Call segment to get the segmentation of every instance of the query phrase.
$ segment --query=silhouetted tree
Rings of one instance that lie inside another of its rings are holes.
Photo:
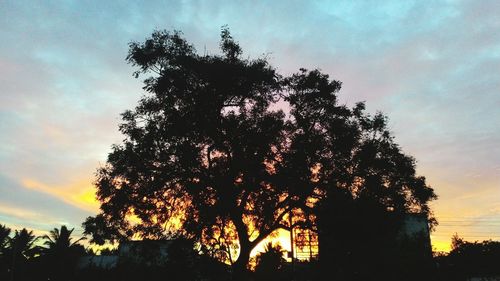
[[[102,255],[118,255],[119,251],[118,253],[118,248],[105,248],[101,250],[100,250],[99,254]]]
[[[10,228],[0,224],[0,279],[3,280],[7,280],[8,278],[8,265],[10,261],[9,260],[9,246],[10,236],[9,236],[11,232]]]
[[[7,249],[9,241],[9,236],[12,230],[4,225],[0,225],[0,254],[1,256],[4,252],[6,248]]]
[[[10,246],[11,248],[17,256],[28,259],[32,258],[36,255],[40,253],[40,248],[34,243],[40,238],[34,235],[33,231],[29,231],[25,228],[20,230],[16,230],[14,235],[10,241]]]
[[[265,247],[264,252],[260,253],[256,256],[256,263],[255,272],[256,280],[290,280],[289,276],[287,276],[286,267],[285,268],[286,261],[283,256],[284,251],[279,244],[273,246],[272,243],[267,243]]]
[[[25,228],[19,230],[21,231],[16,230],[14,236],[10,240],[10,256],[11,262],[10,264],[11,280],[25,280],[30,272],[27,271],[28,266],[28,262],[35,257],[40,254],[41,250],[35,243],[40,238],[34,235],[33,231],[29,231]]]
[[[465,241],[461,238],[459,236],[456,232],[452,237],[451,242],[451,250],[454,251],[459,251],[460,248],[464,245]]]
[[[455,235],[452,240],[452,249],[447,257],[447,265],[452,272],[465,279],[475,276],[483,277],[494,276],[500,276],[500,242],[488,240],[480,242],[466,242],[457,235]]]
[[[354,198],[366,198],[397,214],[413,209],[428,213],[427,202],[436,196],[423,178],[415,176],[413,159],[401,153],[386,127],[386,118],[381,114],[371,116],[365,113],[364,104],[359,103],[353,109],[338,103],[337,94],[342,84],[317,70],[309,71],[303,69],[288,78],[280,76],[265,58],[253,60],[241,58],[242,50],[225,28],[221,35],[221,55],[201,55],[177,32],[157,31],[143,43],[131,42],[127,61],[139,69],[134,76],[149,75],[144,81],[146,93],[135,109],[124,112],[120,130],[125,136],[123,143],[114,146],[105,166],[98,170],[96,179],[97,195],[101,203],[101,213],[94,217],[89,217],[83,225],[96,243],[139,236],[152,239],[175,235],[183,235],[196,240],[221,259],[232,263],[237,277],[245,271],[251,250],[275,230],[289,227],[315,228],[318,202],[337,192],[343,192]],[[289,114],[279,109],[280,104],[286,104]]]
[[[185,239],[176,239],[171,244],[168,249],[168,260],[166,263],[166,270],[168,273],[168,279],[174,281],[186,281],[199,280],[200,274],[197,264],[199,262],[197,253],[194,249],[194,245],[192,241]]]
[[[65,253],[67,250],[77,246],[79,242],[85,239],[85,237],[82,237],[72,242],[73,238],[71,236],[74,228],[70,230],[63,224],[60,229],[55,228],[49,232],[49,235],[44,235],[42,238],[48,240],[43,243],[47,246],[48,252],[56,253],[58,252]]]
[[[69,230],[65,225],[62,225],[60,229],[55,228],[49,232],[49,235],[44,235],[42,239],[47,239],[44,243],[46,247],[43,251],[47,269],[49,272],[49,278],[52,280],[72,280],[78,259],[85,254],[85,250],[83,246],[78,243],[85,238],[80,238],[73,241],[71,236],[74,229]]]

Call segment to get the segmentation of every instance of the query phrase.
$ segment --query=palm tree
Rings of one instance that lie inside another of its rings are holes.
[[[286,261],[283,256],[284,251],[280,244],[273,245],[272,243],[267,243],[264,249],[265,251],[261,253],[256,256],[256,264],[255,273],[258,280],[271,280],[275,281],[280,280],[289,280],[286,275],[285,268]]]
[[[6,249],[7,249],[9,242],[9,236],[11,231],[10,228],[9,228],[4,225],[0,225],[0,256],[3,256]]]
[[[0,225],[0,280],[7,280],[8,276],[8,271],[7,273],[8,265],[10,261],[7,257],[8,257],[9,249],[9,241],[10,237],[9,237],[11,230],[4,225]]]
[[[10,239],[9,243],[12,253],[11,276],[11,280],[14,280],[14,277],[17,272],[23,272],[23,268],[25,267],[28,260],[33,258],[37,256],[40,252],[40,247],[35,244],[39,237],[34,235],[33,231],[29,231],[24,227],[21,231],[16,230],[14,236]]]
[[[70,230],[64,225],[59,229],[55,228],[49,232],[49,235],[44,235],[43,238],[47,241],[43,242],[46,247],[44,250],[45,258],[47,259],[49,272],[51,280],[71,280],[72,274],[76,265],[79,256],[83,255],[85,251],[83,246],[78,243],[84,239],[84,237],[78,239],[73,242],[71,236],[74,230],[74,228]]]
[[[67,252],[71,248],[75,248],[79,242],[85,239],[84,237],[80,238],[73,242],[70,241],[72,240],[71,236],[74,230],[74,228],[70,230],[63,224],[60,229],[55,228],[49,232],[49,235],[44,235],[42,238],[48,240],[44,244],[49,252],[62,253]]]
[[[16,230],[14,236],[10,240],[10,245],[12,249],[15,256],[26,259],[29,259],[34,257],[40,253],[40,249],[35,243],[40,238],[34,235],[33,231],[29,231],[24,227],[21,231]]]

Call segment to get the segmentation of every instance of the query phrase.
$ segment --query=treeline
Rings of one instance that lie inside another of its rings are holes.
[[[147,262],[152,260],[147,253],[142,253],[145,263],[138,263],[122,257],[115,267],[105,268],[91,264],[82,264],[82,257],[97,254],[90,248],[86,248],[80,243],[84,238],[76,239],[72,238],[73,229],[69,229],[65,226],[51,230],[48,235],[36,236],[34,232],[25,228],[13,231],[4,225],[0,224],[0,281],[25,281],[50,280],[58,281],[109,280],[177,280],[181,281],[198,280],[214,281],[233,280],[230,266],[220,262],[208,255],[204,255],[195,250],[195,246],[192,241],[180,238],[173,241],[168,248],[168,258],[156,263]],[[252,278],[256,280],[289,280],[291,271],[283,256],[283,250],[277,245],[268,245],[265,252],[254,258],[254,271],[250,272]],[[100,251],[100,256],[116,256],[120,254],[117,249],[104,249]]]
[[[195,248],[193,242],[185,239],[173,240],[168,249],[168,258],[159,263],[149,264],[133,262],[122,259],[112,268],[104,268],[88,265],[78,266],[81,257],[95,254],[92,250],[81,245],[81,239],[72,239],[73,229],[69,229],[65,226],[51,230],[48,235],[38,236],[26,229],[12,231],[4,225],[0,225],[0,280],[24,281],[49,280],[73,281],[88,280],[194,280],[232,280],[231,266],[221,263],[207,255],[201,255]],[[363,260],[358,258],[356,263],[351,257],[343,256],[351,262],[347,265],[333,261],[296,261],[293,265],[284,259],[284,250],[277,245],[268,244],[263,252],[253,258],[251,264],[252,270],[248,272],[248,280],[329,280],[326,276],[336,276],[339,281],[371,280],[368,273],[372,272],[372,276],[380,276],[380,272],[387,276],[386,280],[391,280],[395,272],[416,267],[425,272],[426,280],[466,281],[473,277],[500,277],[500,241],[467,242],[456,235],[452,238],[452,250],[448,253],[435,254],[430,268],[421,261],[413,260],[413,266],[396,263],[389,273],[379,266],[378,270],[372,266],[376,261]],[[104,249],[100,255],[119,255],[117,250]],[[400,280],[413,280],[415,276],[407,275]],[[408,254],[415,251],[410,248],[406,248]],[[369,258],[373,253],[368,253],[364,255]],[[339,270],[343,272],[342,276],[338,275]]]
[[[59,229],[55,228],[50,231],[48,235],[40,236],[36,236],[33,232],[25,228],[13,231],[4,225],[0,225],[0,280],[69,280],[74,273],[79,258],[86,254],[86,249],[79,243],[82,239],[73,240],[71,236],[73,231],[64,226]]]
[[[52,280],[56,281],[111,280],[199,280],[229,280],[230,276],[226,266],[208,257],[198,255],[192,242],[180,238],[170,245],[168,254],[170,258],[165,262],[154,264],[139,264],[132,262],[123,261],[110,268],[103,268],[98,265],[86,263],[81,258],[85,256],[95,256],[95,252],[90,248],[86,248],[80,243],[83,238],[77,239],[72,238],[73,229],[69,229],[65,226],[51,230],[48,235],[36,236],[32,231],[25,229],[13,231],[4,225],[0,225],[0,281],[25,281]],[[99,252],[103,256],[117,256],[119,252],[115,249],[104,249]],[[144,260],[148,260],[148,256],[144,255]]]
[[[457,235],[452,237],[452,249],[449,253],[436,255],[435,260],[438,274],[441,280],[466,280],[474,277],[489,278],[497,278],[496,281],[500,276],[500,242],[490,240],[470,242],[465,241]]]

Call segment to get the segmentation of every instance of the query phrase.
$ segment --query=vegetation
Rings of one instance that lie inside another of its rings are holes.
[[[11,230],[4,225],[0,225],[0,280],[23,281],[60,280],[70,281],[89,280],[164,280],[167,275],[169,280],[229,280],[229,272],[226,266],[206,256],[199,255],[192,242],[184,239],[178,239],[171,242],[168,248],[168,258],[163,258],[158,264],[134,263],[122,258],[119,263],[109,268],[87,264],[80,264],[84,257],[95,257],[94,253],[90,248],[86,250],[80,243],[84,239],[80,238],[73,241],[72,234],[74,229],[69,229],[63,225],[60,229],[55,228],[46,235],[36,237],[31,230],[23,229],[15,232],[11,236]],[[119,254],[116,250],[107,249],[100,254],[109,254],[117,258]]]
[[[71,235],[74,229],[69,230],[64,224],[60,229],[55,228],[47,235],[43,236],[45,246],[44,253],[44,257],[50,280],[66,280],[74,273],[78,258],[84,255],[85,251],[84,247],[77,244],[85,238],[76,239],[73,243],[72,240]]]
[[[119,280],[123,281],[142,280],[211,280],[215,281],[234,280],[231,268],[209,256],[201,254],[197,249],[196,242],[184,239],[177,239],[170,242],[167,256],[157,264],[134,263],[122,258],[113,267],[107,268],[89,265],[77,267],[80,258],[95,254],[89,249],[84,251],[79,239],[73,241],[71,235],[73,231],[64,226],[50,231],[48,235],[37,237],[31,231],[24,229],[12,232],[4,225],[0,225],[0,280],[26,281],[57,280],[81,281],[86,280]],[[371,277],[362,268],[372,265],[362,260],[362,255],[355,254],[357,250],[355,245],[350,247],[359,260],[354,260],[350,253],[342,253],[347,263],[352,263],[349,268],[342,266],[343,260],[328,264],[334,268],[328,276],[337,280],[378,280],[381,271],[386,275],[384,280],[439,280],[464,281],[472,277],[495,277],[500,275],[500,241],[466,242],[456,234],[452,239],[452,249],[450,253],[437,255],[428,263],[427,257],[420,255],[422,248],[416,243],[410,243],[404,239],[399,241],[402,251],[395,254],[391,270],[387,271],[382,267],[371,270]],[[278,245],[269,244],[265,246],[265,251],[255,256],[255,269],[246,276],[251,280],[293,280],[301,281],[310,280],[325,280],[320,263],[315,260],[295,262],[294,266],[284,258],[285,251]],[[119,257],[120,253],[116,249],[103,252]],[[368,247],[365,251],[366,257],[374,257]],[[338,269],[346,270],[342,276],[338,274]],[[371,260],[370,262],[377,265],[379,261]]]
[[[500,276],[500,242],[490,240],[470,242],[465,241],[456,234],[452,239],[452,250],[448,254],[436,256],[436,261],[439,268],[439,273],[443,279],[456,280],[466,280],[466,278],[477,277],[496,277]]]
[[[7,280],[8,276],[7,275],[9,267],[9,264],[11,260],[10,258],[12,257],[10,250],[10,237],[11,229],[7,227],[4,225],[0,224],[0,279],[3,280]]]
[[[17,230],[11,235],[11,230],[4,225],[0,225],[0,280],[74,280],[74,275],[78,258],[85,254],[85,249],[77,243],[83,239],[79,239],[72,243],[71,235],[73,230],[68,230],[66,226],[62,226],[60,230],[56,229],[52,230],[49,235],[38,237],[33,232],[26,229]],[[42,244],[40,240],[46,240]]]
[[[280,245],[272,245],[272,243],[268,243],[265,247],[265,251],[257,255],[256,260],[255,276],[257,280],[290,280],[290,273],[286,267],[286,261],[283,256],[285,251],[282,249]]]
[[[138,69],[134,76],[145,76],[144,87],[146,94],[135,109],[123,113],[120,128],[125,137],[123,143],[114,146],[105,165],[98,170],[96,181],[98,199],[101,203],[101,213],[94,217],[89,217],[83,225],[95,243],[139,237],[147,239],[160,239],[180,236],[195,240],[201,245],[203,252],[231,265],[236,275],[245,273],[252,249],[277,229],[297,228],[317,230],[317,221],[326,221],[332,211],[337,218],[346,217],[351,207],[341,208],[335,206],[336,194],[343,194],[341,206],[362,202],[386,213],[380,215],[395,225],[405,213],[420,212],[433,222],[428,202],[437,197],[422,177],[415,175],[415,161],[401,151],[388,130],[386,117],[379,113],[373,116],[367,113],[363,102],[351,107],[339,103],[337,96],[342,84],[320,71],[302,69],[290,76],[279,75],[265,58],[243,59],[241,48],[224,27],[221,34],[221,55],[198,54],[179,32],[156,31],[143,43],[131,42],[127,61]]]

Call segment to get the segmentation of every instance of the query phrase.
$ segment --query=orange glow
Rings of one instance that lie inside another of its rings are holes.
[[[24,178],[21,183],[25,188],[49,194],[65,202],[84,210],[96,213],[99,208],[99,203],[95,197],[95,187],[87,180],[77,180],[65,185],[49,185],[32,178]],[[462,203],[466,202],[480,200],[489,200],[483,198],[491,198],[490,193],[494,193],[494,189],[490,188],[482,192],[473,192],[455,197],[445,193],[441,195],[440,200],[432,204],[439,222],[446,222],[446,219],[453,218],[463,218],[480,216],[482,213],[478,212],[477,208]],[[452,228],[448,227],[444,224],[436,226],[436,231],[431,234],[431,238],[432,246],[435,251],[448,252],[450,251],[451,238],[454,233],[458,233],[462,237],[468,241],[483,240],[489,239],[488,237],[480,238],[475,237],[472,226],[457,226]],[[264,245],[269,242],[278,243],[286,250],[290,250],[289,232],[284,230],[279,230],[259,244],[252,252],[252,257],[264,250]],[[41,218],[38,213],[28,210],[4,205],[0,207],[0,213],[16,216],[32,220],[47,220],[47,218]],[[173,217],[169,223],[169,227],[182,225],[182,218],[178,217]],[[444,189],[451,189],[450,185],[442,182],[434,184]],[[134,222],[139,223],[140,221],[137,216],[129,218]],[[307,204],[314,204],[315,200],[311,198]],[[314,174],[317,168],[311,170]],[[498,212],[498,208],[491,212]],[[446,200],[448,204],[441,203]],[[256,238],[254,232],[252,238]],[[491,239],[499,238],[491,236]]]
[[[132,225],[132,226],[141,224],[142,222],[142,221],[135,213],[134,209],[132,207],[127,213],[125,216],[125,220],[130,224]]]
[[[272,233],[272,234],[261,242],[253,249],[251,253],[251,257],[255,257],[256,255],[265,251],[265,247],[268,243],[272,243],[274,246],[279,244],[284,251],[289,252],[291,251],[290,234],[289,230],[279,229]],[[295,254],[294,255],[297,260],[308,260],[310,255],[308,254],[311,249],[313,256],[318,253],[318,245],[313,245],[310,250],[308,246],[298,248],[295,240],[294,250]],[[284,253],[285,259],[289,262],[292,260]],[[294,230],[295,235],[297,235],[296,230]]]
[[[95,187],[90,183],[86,180],[80,180],[64,186],[48,185],[33,179],[26,178],[22,180],[22,185],[26,188],[46,193],[51,195],[81,209],[86,210],[92,212],[97,212],[99,209],[99,203],[95,195]]]
[[[251,255],[252,257],[258,254],[259,253],[264,252],[265,245],[271,242],[274,245],[279,244],[284,250],[289,251],[290,251],[291,247],[290,246],[290,238],[289,231],[281,229],[279,229],[271,233],[267,238],[262,241],[252,250]]]
[[[436,238],[431,235],[431,239],[432,247],[433,251],[438,252],[449,252],[451,249],[451,238],[446,241],[440,240]]]

